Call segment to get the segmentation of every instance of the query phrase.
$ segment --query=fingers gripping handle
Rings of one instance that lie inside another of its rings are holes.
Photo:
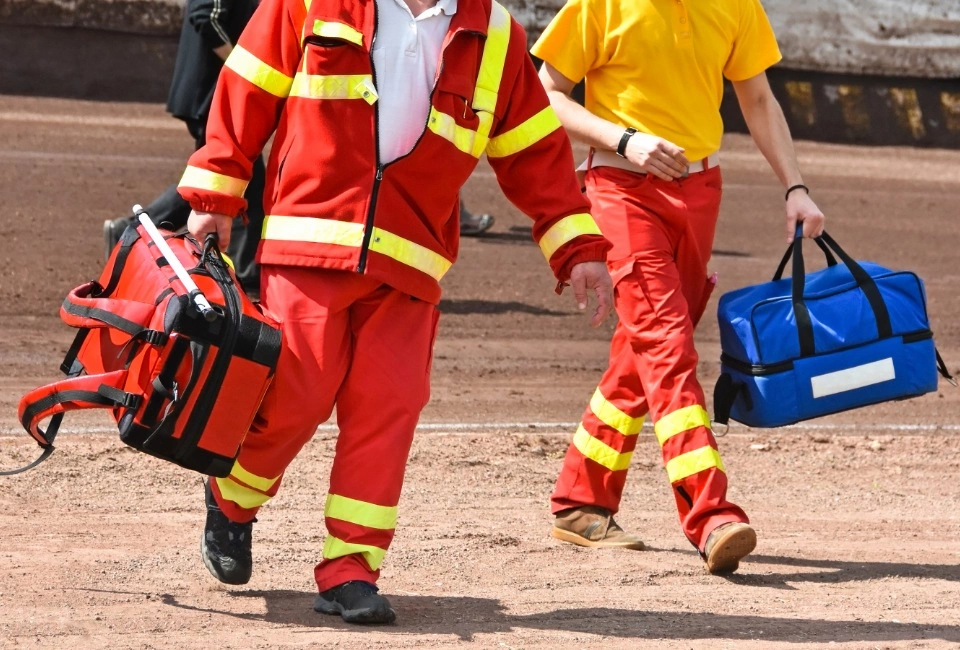
[[[192,301],[205,320],[209,322],[215,321],[218,315],[181,263],[151,220],[145,210],[138,204],[133,206],[133,212],[137,217],[139,222],[144,228],[150,238],[162,253],[179,279],[187,290]]]

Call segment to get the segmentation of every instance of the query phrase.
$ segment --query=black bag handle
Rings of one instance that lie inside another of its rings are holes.
[[[749,411],[753,409],[753,402],[743,382],[735,381],[729,373],[721,373],[716,382],[713,395],[714,409],[714,414],[713,422],[717,424],[728,425],[731,410],[738,397],[743,399],[745,408]]]
[[[788,247],[777,268],[772,280],[775,281],[782,279],[786,264],[790,259],[798,240],[795,238]],[[828,266],[835,266],[838,262],[830,250],[820,237],[813,239],[824,254]]]
[[[812,322],[808,309],[804,301],[805,275],[802,251],[802,224],[798,224],[794,241],[790,246],[781,264],[785,263],[787,257],[792,253],[793,260],[792,277],[792,299],[797,325],[801,357],[814,356],[815,350]],[[818,239],[837,255],[851,273],[859,289],[863,292],[869,303],[874,314],[879,339],[892,337],[892,328],[887,308],[873,278],[851,257],[850,257],[825,230]]]

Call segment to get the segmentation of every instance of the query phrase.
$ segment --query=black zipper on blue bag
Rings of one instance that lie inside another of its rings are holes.
[[[789,360],[772,364],[753,364],[733,357],[723,351],[720,357],[721,363],[736,371],[753,376],[765,376],[793,370],[794,361],[811,358],[813,357],[803,357],[793,360]],[[900,338],[904,344],[909,344],[932,339],[934,334],[928,329],[894,335],[886,339],[878,339],[830,351],[824,354],[834,354],[872,345],[880,341]]]

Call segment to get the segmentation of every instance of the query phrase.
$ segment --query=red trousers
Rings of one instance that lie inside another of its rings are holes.
[[[212,480],[213,494],[224,513],[235,522],[251,521],[261,505],[277,493],[285,469],[335,408],[339,431],[324,508],[327,533],[322,560],[315,568],[315,579],[321,592],[349,580],[377,581],[381,562],[394,534],[405,467],[418,418],[429,397],[429,375],[439,312],[433,306],[356,273],[307,268],[266,266],[262,270],[262,299],[264,308],[282,321],[283,346],[276,374],[229,477]]]
[[[748,520],[744,512],[726,499],[727,478],[710,425],[702,389],[696,377],[698,357],[694,344],[694,329],[703,312],[716,280],[706,276],[719,210],[722,180],[717,167],[671,182],[610,167],[591,168],[586,177],[587,193],[602,232],[614,244],[607,261],[615,287],[615,305],[619,319],[611,343],[609,363],[565,458],[552,500],[552,512],[583,505],[597,505],[617,513],[625,483],[627,471],[645,416],[651,418],[675,498],[684,534],[701,551],[711,530],[724,523]]]

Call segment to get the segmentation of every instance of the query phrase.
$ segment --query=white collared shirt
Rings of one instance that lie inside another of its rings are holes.
[[[457,0],[439,0],[436,5],[415,17],[403,0],[376,0],[378,23],[372,51],[376,80],[380,162],[388,163],[410,152],[425,129],[430,107],[430,96],[435,85],[441,49],[453,15],[457,10]]]

